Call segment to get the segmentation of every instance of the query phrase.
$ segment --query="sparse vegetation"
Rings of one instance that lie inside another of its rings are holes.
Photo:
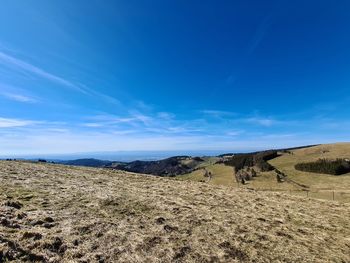
[[[133,174],[121,171],[83,167],[76,167],[42,163],[0,161],[0,261],[55,262],[308,262],[350,262],[349,245],[350,228],[348,221],[350,214],[350,207],[346,204],[290,196],[278,193],[268,193],[229,187],[217,186],[196,182],[187,182],[152,176]],[[228,169],[232,172],[232,167],[216,164],[217,169]]]
[[[334,159],[340,158],[345,159],[349,159],[350,147],[350,143],[339,143],[326,145],[308,146],[303,148],[299,147],[288,149],[287,151],[282,149],[278,151],[279,156],[268,161],[275,169],[267,172],[257,172],[257,177],[254,177],[253,180],[247,182],[245,186],[239,186],[264,191],[271,191],[284,192],[289,194],[307,197],[306,189],[310,197],[331,200],[335,200],[343,202],[350,202],[350,176],[336,176],[318,173],[312,173],[296,170],[294,166],[298,163],[305,162],[314,162],[321,158]],[[213,175],[213,179],[207,183],[211,184],[238,187],[232,167],[218,164],[212,164],[206,166],[208,170],[212,171]],[[203,180],[203,172],[199,170],[188,174],[176,177],[181,180],[199,181]],[[230,158],[233,156],[223,155]]]
[[[295,165],[295,169],[302,171],[317,173],[329,174],[334,175],[341,175],[350,172],[350,162],[339,158],[335,160],[325,159],[320,159],[314,162],[307,162],[299,163]]]

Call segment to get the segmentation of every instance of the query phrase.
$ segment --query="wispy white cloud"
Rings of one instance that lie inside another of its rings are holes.
[[[119,136],[124,135],[126,135],[135,134],[139,132],[136,130],[114,130],[110,132],[112,133],[110,134]]]
[[[33,74],[49,81],[56,84],[87,95],[96,97],[101,99],[111,104],[117,105],[121,106],[121,102],[117,99],[113,97],[92,89],[83,84],[79,83],[75,83],[62,77],[58,76],[47,71],[34,65],[10,55],[1,51],[0,52],[0,63],[4,66],[15,68],[17,70],[22,71],[26,73]]]
[[[182,121],[175,120],[171,121],[155,118],[159,114],[155,113],[149,117],[153,121],[144,123],[143,118],[136,118],[132,116],[118,117],[113,115],[99,116],[94,116],[90,122],[82,123],[72,121],[71,123],[27,120],[6,118],[0,118],[0,140],[0,154],[20,154],[75,153],[79,148],[79,152],[134,150],[214,150],[230,151],[251,150],[288,147],[300,145],[335,141],[334,138],[346,138],[349,127],[341,132],[343,137],[339,137],[339,134],[331,138],[318,133],[318,137],[314,137],[314,132],[304,133],[282,130],[278,128],[267,126],[263,129],[249,125],[242,129],[238,126],[248,120],[258,125],[272,125],[280,122],[273,118],[251,118],[241,119],[232,126],[226,126],[194,122],[188,121],[188,125]],[[138,126],[134,126],[135,120]],[[107,120],[115,123],[111,124]]]
[[[157,113],[157,117],[158,117],[165,120],[171,120],[175,118],[175,114],[167,112],[159,112]]]
[[[140,134],[144,133],[165,134],[189,134],[201,132],[202,128],[198,126],[198,123],[194,121],[181,121],[176,119],[174,114],[166,112],[156,112],[152,114],[145,115],[137,111],[129,111],[132,112],[125,116],[119,116],[106,114],[93,116],[86,118],[88,121],[81,124],[82,126],[91,128],[102,129],[107,129],[111,130],[116,129],[127,129],[131,128],[134,130],[136,129]]]
[[[0,90],[0,96],[2,96],[8,99],[19,102],[30,103],[36,103],[37,101],[37,100],[31,97],[25,95],[12,93],[6,92],[1,92]]]
[[[223,117],[231,117],[237,115],[236,113],[228,111],[216,110],[211,110],[205,109],[207,110],[200,110],[200,114],[201,113],[207,116],[220,118]]]
[[[93,96],[98,97],[111,104],[117,105],[118,106],[122,106],[122,103],[117,99],[113,97],[100,92],[92,89],[83,84],[79,84],[79,86],[83,89],[85,93],[91,96]]]
[[[99,127],[103,127],[106,126],[102,123],[90,122],[86,123],[82,123],[81,125],[85,127],[95,128]]]
[[[130,115],[122,117],[120,116],[113,115],[107,114],[102,114],[104,115],[99,115],[88,117],[88,119],[95,121],[93,122],[85,123],[91,126],[91,125],[96,127],[100,125],[101,126],[111,125],[116,124],[125,123],[134,124],[137,122],[144,122],[152,118],[144,115]]]
[[[258,26],[250,44],[248,50],[249,53],[253,53],[256,49],[259,46],[271,25],[272,23],[271,19],[271,15],[269,15],[265,17],[264,18]]]
[[[252,151],[260,149],[280,148],[294,146],[326,142],[332,142],[332,138],[320,136],[316,138],[316,136],[300,138],[297,136],[279,136],[276,134],[270,138],[261,136],[260,137],[235,139],[226,136],[201,134],[193,135],[163,134],[154,134],[140,133],[134,130],[123,130],[94,132],[89,130],[78,131],[70,130],[61,132],[60,130],[46,129],[41,127],[24,133],[18,132],[4,133],[0,138],[0,155],[31,154],[63,154],[81,152],[122,151],[160,151],[179,150],[184,151],[205,150],[236,151]]]
[[[9,118],[4,118],[0,117],[0,128],[7,128],[18,127],[22,127],[31,125],[35,124],[35,122],[30,120],[13,119]]]
[[[26,91],[26,90],[9,85],[2,83],[0,83],[0,96],[5,98],[11,100],[19,102],[30,103],[36,103],[40,100],[38,98],[33,96]]]
[[[139,113],[135,113],[134,115],[133,113],[133,118],[138,121],[143,123],[145,125],[150,125],[153,120],[154,120],[153,117],[149,116]]]
[[[251,118],[246,118],[245,121],[252,124],[259,125],[267,127],[269,127],[279,122],[271,118],[265,118],[253,117]]]
[[[48,128],[46,129],[48,132],[61,133],[68,133],[70,130],[67,128]]]
[[[268,127],[272,126],[276,124],[280,124],[284,123],[284,122],[277,120],[271,117],[265,117],[257,116],[256,114],[252,115],[246,115],[238,114],[234,112],[225,111],[217,110],[201,110],[200,112],[206,117],[211,117],[215,118],[220,119],[223,121],[228,122],[235,124],[240,124],[245,123],[262,126]]]
[[[282,139],[293,138],[297,138],[295,137],[302,135],[299,133],[282,133],[280,134],[270,134],[261,136],[261,138],[266,139]]]
[[[13,66],[20,69],[25,71],[31,73],[55,83],[83,93],[86,93],[86,91],[77,85],[63,78],[50,73],[38,67],[24,61],[16,58],[5,53],[0,51],[0,63],[6,66]]]
[[[230,131],[226,132],[226,135],[231,136],[237,136],[242,134],[245,132],[242,130],[232,130],[234,131]]]

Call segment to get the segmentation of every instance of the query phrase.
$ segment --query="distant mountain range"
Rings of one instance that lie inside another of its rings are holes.
[[[56,162],[61,164],[68,165],[81,166],[96,167],[108,167],[112,165],[113,163],[112,161],[102,160],[91,158],[83,158],[85,159],[80,159],[64,161],[58,161]]]
[[[194,170],[200,163],[204,162],[204,160],[198,157],[182,156],[174,156],[166,159],[155,161],[144,161],[120,162],[115,162],[90,158],[65,161],[57,161],[56,163],[67,165],[82,166],[94,167],[109,168],[128,171],[130,172],[150,174],[161,176],[173,176],[188,173]]]
[[[257,166],[264,170],[269,170],[274,169],[265,161],[277,156],[277,152],[309,147],[312,146],[301,146],[292,148],[269,150],[271,151],[260,151],[249,153],[230,153],[218,155],[210,157],[194,157],[185,155],[175,156],[159,160],[138,160],[129,162],[104,160],[92,158],[84,158],[69,160],[48,159],[47,161],[65,165],[82,166],[123,170],[130,172],[149,174],[161,176],[175,176],[189,173],[195,170],[204,168],[215,163],[224,163],[231,166],[235,166],[238,170],[244,167]],[[46,159],[32,159],[30,160],[41,162],[46,162]]]

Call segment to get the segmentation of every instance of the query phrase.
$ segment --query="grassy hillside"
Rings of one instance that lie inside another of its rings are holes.
[[[350,202],[350,173],[339,176],[303,172],[295,169],[294,165],[301,162],[315,161],[321,158],[333,159],[340,158],[350,158],[350,143],[339,143],[337,144],[321,145],[293,150],[289,153],[285,152],[279,157],[278,157],[267,162],[286,174],[288,178],[300,184],[308,186],[308,188],[304,189],[296,184],[286,182],[282,183],[278,183],[276,179],[276,173],[273,171],[259,173],[259,176],[255,178],[246,185],[241,187],[270,191],[282,191],[289,194],[325,199],[333,199],[333,190],[335,200],[347,202]],[[232,167],[225,166],[220,164],[206,166],[208,170],[212,171],[213,177],[209,184],[232,186],[237,186],[233,176],[233,172]],[[181,180],[191,180],[196,181],[207,180],[203,176],[203,171],[195,171],[195,172],[182,176],[177,177]],[[308,190],[308,192],[301,190]]]
[[[185,174],[191,172],[197,168],[211,161],[212,158],[205,157],[201,158],[200,157],[180,156],[176,156],[164,159],[155,161],[135,161],[112,166],[113,167],[124,171],[162,176],[173,176]]]
[[[51,262],[350,262],[350,228],[348,220],[350,216],[350,205],[295,197],[282,194],[251,191],[234,187],[224,187],[195,182],[185,182],[152,176],[133,174],[103,169],[46,164],[0,161],[0,262],[9,260]],[[215,169],[225,169],[216,165]]]
[[[331,159],[342,158],[350,158],[350,143],[341,143],[337,144],[321,145],[309,148],[301,149],[292,151],[292,154],[286,154],[268,162],[283,172],[293,179],[297,180],[302,183],[308,185],[313,188],[318,189],[350,189],[350,173],[339,176],[330,175],[304,172],[296,170],[293,166],[298,163],[316,161],[321,158]]]
[[[204,166],[207,170],[211,172],[213,176],[211,180],[208,182],[208,178],[204,178],[204,171],[203,169],[199,169],[188,174],[179,176],[176,178],[180,180],[201,182],[203,181],[215,185],[236,186],[236,183],[234,179],[233,172],[233,168],[229,166],[227,166],[223,164],[206,164],[208,165]]]
[[[289,178],[302,184],[308,185],[316,198],[324,198],[328,199],[332,198],[333,191],[334,191],[337,199],[342,201],[350,202],[350,173],[337,176],[318,173],[312,173],[296,170],[294,166],[298,163],[316,161],[321,158],[331,159],[342,158],[350,158],[350,143],[339,143],[337,144],[321,145],[308,148],[291,151],[291,154],[285,154],[277,158],[270,161],[270,164],[287,174]]]

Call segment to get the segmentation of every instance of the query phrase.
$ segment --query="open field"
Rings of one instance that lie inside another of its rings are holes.
[[[331,200],[335,200],[343,202],[350,202],[350,173],[338,176],[305,172],[296,170],[293,166],[300,162],[316,161],[320,158],[327,158],[331,159],[342,158],[350,158],[350,143],[341,143],[337,144],[323,145],[294,150],[289,153],[283,153],[283,155],[268,162],[284,173],[291,179],[298,183],[308,186],[308,189],[303,189],[299,186],[295,184],[286,182],[282,183],[278,183],[276,179],[276,173],[272,171],[268,172],[260,172],[257,177],[247,183],[247,185],[239,187],[251,188],[264,191],[275,191],[293,195],[323,199]],[[232,186],[238,187],[234,179],[232,167],[226,166],[222,164],[209,165],[207,169],[213,173],[213,178],[208,184]],[[203,171],[198,170],[186,175],[176,177],[181,180],[191,180],[196,181],[207,180],[203,176]]]
[[[314,189],[325,190],[350,190],[350,173],[338,176],[323,174],[303,172],[295,169],[294,165],[301,162],[306,162],[315,161],[321,158],[335,159],[338,158],[350,158],[350,143],[338,143],[340,144],[321,145],[292,151],[292,154],[285,154],[268,162],[289,176],[292,179],[298,182],[309,186]]]
[[[94,168],[73,167],[58,165],[0,161],[0,262],[5,260],[52,262],[350,262],[350,226],[348,220],[350,216],[350,205],[334,202],[315,200],[290,196],[278,193],[271,193],[191,182]]]
[[[207,170],[211,172],[213,176],[209,183],[215,185],[236,186],[237,186],[236,182],[234,180],[233,172],[233,168],[229,166],[227,166],[223,164],[211,164],[204,166]],[[182,180],[191,181],[195,181],[199,182],[203,180],[207,182],[208,180],[209,179],[204,177],[204,170],[200,169],[185,175],[181,175],[177,177],[177,179]]]

